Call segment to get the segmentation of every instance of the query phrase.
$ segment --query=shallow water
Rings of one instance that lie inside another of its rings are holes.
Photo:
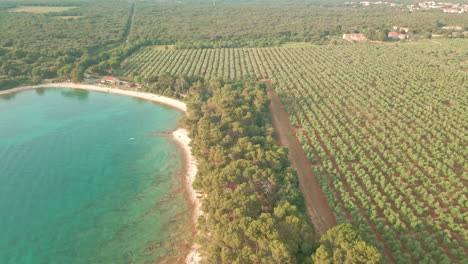
[[[143,263],[148,260],[180,254],[180,244],[188,230],[189,213],[183,192],[172,192],[182,185],[180,177],[182,158],[174,143],[167,138],[153,135],[159,132],[166,132],[175,129],[182,113],[155,103],[124,96],[72,89],[38,89],[1,97],[0,98],[0,263],[28,264],[37,263]]]

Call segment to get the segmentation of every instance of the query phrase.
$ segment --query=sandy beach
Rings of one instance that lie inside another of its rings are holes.
[[[194,182],[197,171],[196,161],[191,153],[190,144],[190,139],[188,135],[188,130],[180,128],[171,133],[172,139],[183,149],[184,155],[186,158],[185,163],[186,169],[185,173],[186,175],[184,178],[186,182],[187,190],[189,200],[192,204],[192,221],[196,229],[198,218],[201,214],[201,202],[192,186],[193,182]],[[197,264],[200,260],[200,256],[198,250],[198,245],[192,244],[191,248],[185,257],[185,264]]]
[[[127,90],[109,87],[102,85],[93,85],[64,82],[65,83],[53,83],[18,87],[11,89],[0,91],[0,96],[3,95],[19,92],[40,88],[68,88],[88,90],[109,93],[124,95],[143,99],[152,101],[166,105],[179,110],[186,113],[187,109],[185,103],[178,100],[163,96],[156,95],[151,93],[137,91]]]
[[[187,114],[187,108],[185,103],[181,101],[163,96],[156,95],[151,93],[120,89],[99,85],[89,85],[65,82],[63,83],[54,83],[29,86],[24,86],[2,91],[0,91],[0,96],[34,89],[41,88],[68,88],[89,90],[130,96],[163,104],[181,111]],[[192,220],[195,227],[196,228],[198,218],[201,214],[201,202],[192,186],[197,172],[196,161],[191,152],[190,141],[187,129],[179,128],[171,133],[171,138],[180,146],[183,151],[185,162],[185,176],[184,178],[189,200],[192,206]],[[197,264],[200,260],[200,256],[198,250],[198,245],[193,244],[188,252],[185,256],[185,263],[190,264]]]

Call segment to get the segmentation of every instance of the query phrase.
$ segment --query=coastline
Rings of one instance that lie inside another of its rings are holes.
[[[201,207],[201,200],[197,196],[197,192],[193,189],[192,185],[195,179],[197,172],[196,160],[194,158],[191,153],[190,140],[187,129],[180,128],[170,133],[170,137],[182,150],[184,155],[185,163],[184,161],[185,170],[185,174],[184,178],[185,184],[187,191],[188,198],[191,203],[192,207],[192,222],[195,228],[195,234],[196,234],[198,218],[202,214]],[[198,251],[199,246],[195,243],[192,243],[191,247],[184,257],[184,263],[189,264],[198,264],[201,259],[200,255]]]
[[[69,88],[87,90],[124,95],[147,100],[163,104],[169,106],[185,113],[187,112],[186,104],[178,100],[167,97],[145,92],[126,90],[110,87],[102,85],[98,85],[80,84],[68,82],[63,82],[61,83],[49,83],[37,85],[16,87],[11,89],[5,90],[0,90],[0,96],[40,88]]]
[[[187,108],[185,103],[181,101],[167,97],[145,92],[126,90],[100,85],[93,85],[64,82],[62,83],[53,83],[28,86],[23,86],[1,91],[0,92],[0,96],[41,88],[67,88],[87,90],[124,95],[151,101],[169,106],[187,114]],[[187,129],[179,128],[169,134],[171,138],[183,151],[185,172],[184,170],[184,181],[187,192],[188,199],[192,206],[192,213],[191,218],[196,232],[198,217],[202,214],[201,207],[201,202],[192,186],[197,172],[196,161],[191,152],[190,140]],[[183,257],[185,264],[198,264],[202,260],[198,251],[199,246],[193,242],[189,250]]]

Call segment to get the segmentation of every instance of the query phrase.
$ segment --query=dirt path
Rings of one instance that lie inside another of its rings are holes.
[[[442,45],[442,43],[431,39],[428,39],[428,41],[441,45]]]
[[[304,197],[308,213],[318,235],[322,235],[329,229],[336,225],[336,220],[326,201],[326,199],[320,187],[319,183],[312,170],[312,166],[302,148],[296,136],[295,129],[290,123],[289,118],[281,103],[280,99],[274,90],[271,83],[268,79],[263,79],[267,86],[267,94],[271,101],[269,108],[273,125],[277,133],[278,140],[281,145],[289,149],[289,158],[292,167],[296,169],[299,177],[300,187]]]

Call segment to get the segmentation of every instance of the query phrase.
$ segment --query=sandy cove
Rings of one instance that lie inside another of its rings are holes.
[[[178,100],[145,92],[136,91],[119,89],[106,86],[96,85],[79,84],[75,83],[64,82],[62,83],[54,83],[44,84],[29,86],[24,86],[6,90],[0,91],[0,95],[4,95],[19,92],[40,88],[69,88],[95,91],[109,93],[124,95],[156,102],[175,108],[185,113],[187,112],[186,104]]]
[[[127,90],[98,85],[88,85],[65,82],[63,83],[53,83],[19,87],[7,90],[0,91],[0,96],[40,88],[68,88],[88,90],[124,95],[151,101],[166,105],[181,111],[187,114],[187,108],[185,103],[181,101],[163,96],[156,95],[151,93]],[[191,140],[186,129],[179,128],[171,133],[171,138],[182,148],[185,160],[185,176],[184,178],[189,200],[192,205],[192,220],[195,227],[196,228],[198,218],[201,214],[201,202],[192,186],[196,176],[197,170],[196,161],[191,152],[190,142]],[[185,264],[198,264],[201,258],[198,251],[199,245],[193,244],[188,252],[185,256]]]

